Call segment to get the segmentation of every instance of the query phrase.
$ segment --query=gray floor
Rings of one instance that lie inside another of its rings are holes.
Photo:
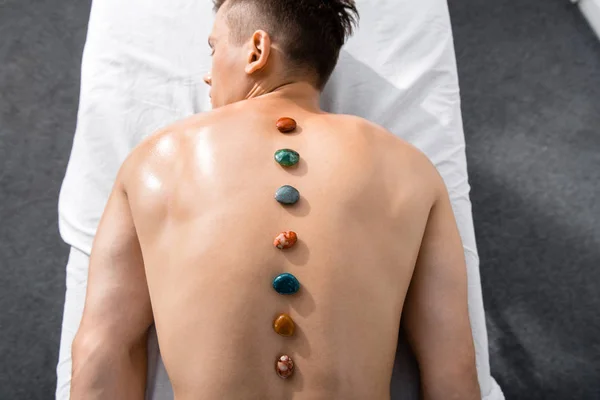
[[[0,0],[0,311],[0,400],[24,400],[51,399],[55,389],[55,372],[65,287],[64,272],[67,250],[57,233],[57,197],[71,147],[77,112],[80,65],[89,11],[89,1],[61,0]]]
[[[475,220],[482,263],[482,276],[488,319],[493,372],[509,399],[600,399],[600,335],[600,290],[600,202],[594,200],[600,196],[600,46],[576,9],[563,0],[450,0],[460,76]],[[89,10],[89,0],[0,0],[0,310],[0,354],[0,399],[52,399],[64,289],[64,272],[67,250],[57,235],[56,200],[69,153],[76,119],[80,62]]]
[[[463,112],[477,236],[494,374],[503,386],[508,399],[600,399],[600,200],[600,45],[578,11],[566,1],[501,0],[489,1],[463,0],[450,2],[462,92]]]

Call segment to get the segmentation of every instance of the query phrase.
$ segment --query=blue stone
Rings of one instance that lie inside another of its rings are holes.
[[[289,273],[284,273],[279,275],[274,279],[272,284],[274,289],[280,294],[285,295],[290,295],[296,293],[300,288],[300,284],[296,277]]]
[[[294,204],[299,201],[300,196],[299,191],[293,187],[288,185],[286,185],[281,187],[276,191],[275,195],[275,199],[279,202],[283,204]]]

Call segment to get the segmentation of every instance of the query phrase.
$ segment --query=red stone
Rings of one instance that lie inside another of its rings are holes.
[[[282,117],[284,118],[281,118],[277,121],[276,126],[279,131],[283,133],[287,133],[291,132],[295,130],[297,125],[295,120],[291,118],[287,117]]]

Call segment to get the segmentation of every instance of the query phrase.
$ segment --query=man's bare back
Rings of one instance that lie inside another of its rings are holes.
[[[275,32],[295,32],[263,16],[275,12],[260,1],[241,2],[215,1],[219,9],[209,42],[214,52],[212,73],[205,78],[211,89],[214,111],[179,122],[150,137],[133,151],[121,168],[98,229],[91,254],[86,303],[79,331],[73,345],[72,399],[142,399],[145,387],[147,331],[155,323],[162,355],[177,400],[282,400],[387,400],[401,318],[420,370],[424,400],[474,400],[479,396],[472,339],[468,316],[466,271],[461,242],[443,181],[424,155],[380,127],[356,117],[327,114],[319,109],[319,95],[346,35],[354,3],[349,0],[313,3],[276,1],[269,3],[297,25],[298,42],[306,59],[294,66],[283,50],[288,40]],[[272,24],[273,34],[241,24],[253,32],[249,40],[236,42],[229,26],[253,9],[257,24]],[[300,282],[299,292],[285,296],[274,290],[273,279],[285,272],[294,275]],[[273,197],[278,188],[287,184],[299,189],[300,200],[294,205],[282,205]],[[294,167],[281,167],[273,158],[279,149],[292,149],[300,154],[300,162]],[[297,329],[289,338],[275,332],[273,321],[282,314],[290,315]],[[274,247],[274,238],[284,231],[296,231],[299,241],[286,251]],[[283,355],[291,357],[295,367],[291,376],[282,380],[275,362]],[[280,117],[292,117],[299,127],[286,135],[275,128]],[[316,50],[309,39],[316,31],[315,43],[323,37],[331,47]],[[322,20],[333,27],[331,31],[311,29]],[[297,9],[305,12],[305,18],[297,18]]]
[[[177,399],[387,399],[402,309],[429,214],[439,187],[435,170],[421,153],[377,126],[355,117],[309,112],[275,94],[227,107],[183,121],[150,138],[131,156],[123,182],[141,247],[161,352]],[[301,291],[291,296],[280,296],[271,286],[272,279],[285,271],[294,274],[301,283]],[[289,354],[296,364],[294,375],[287,382],[274,375],[275,358],[280,354]],[[301,200],[295,205],[283,206],[273,199],[277,188],[288,183],[300,190]],[[281,313],[290,314],[298,329],[292,338],[279,336],[272,328],[274,318]],[[300,152],[301,160],[296,167],[282,167],[274,161],[273,154],[284,147]],[[298,233],[299,241],[293,248],[282,251],[273,246],[274,237],[288,229]],[[274,125],[280,116],[292,116],[299,128],[292,134],[281,134]]]

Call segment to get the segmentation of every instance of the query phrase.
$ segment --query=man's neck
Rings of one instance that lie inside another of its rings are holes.
[[[278,86],[274,85],[270,87],[266,85],[257,84],[245,98],[250,99],[259,98],[265,100],[270,100],[289,101],[301,107],[311,111],[320,111],[320,98],[321,92],[308,82],[293,82],[289,83],[283,83]]]

